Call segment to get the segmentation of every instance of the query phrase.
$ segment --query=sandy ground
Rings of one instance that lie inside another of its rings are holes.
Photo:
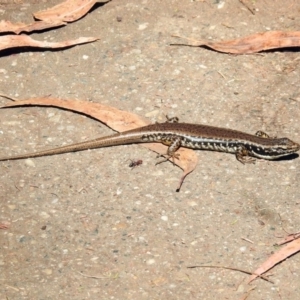
[[[241,165],[233,155],[198,150],[199,166],[187,178],[180,193],[174,192],[182,171],[168,162],[155,167],[156,154],[136,145],[132,145],[33,159],[0,163],[0,223],[8,224],[8,228],[0,230],[0,299],[240,299],[253,287],[247,299],[299,299],[300,279],[300,254],[295,255],[271,270],[273,283],[257,280],[249,286],[245,282],[248,276],[239,272],[220,269],[202,268],[188,269],[193,265],[212,265],[233,267],[253,271],[277,249],[273,244],[289,233],[300,231],[299,158],[271,162],[259,160],[255,165]],[[105,5],[97,7],[82,19],[65,27],[31,35],[38,40],[60,41],[85,36],[100,36],[98,42],[55,51],[32,50],[0,52],[0,92],[22,99],[49,95],[66,99],[79,99],[102,103],[135,113],[152,121],[164,121],[165,115],[180,117],[181,121],[227,127],[251,133],[261,129],[273,136],[286,136],[296,141],[300,141],[299,100],[300,61],[298,49],[237,56],[219,53],[203,48],[169,46],[177,41],[171,34],[197,38],[229,39],[269,30],[299,30],[300,1],[249,1],[256,10],[254,15],[239,1],[205,1],[113,0]],[[54,108],[26,107],[0,111],[0,156],[34,151],[87,140],[113,133],[106,126],[85,116]],[[61,1],[0,1],[0,18],[18,22],[30,22],[32,13]],[[143,159],[143,164],[132,170],[128,167],[130,160]],[[5,105],[8,100],[1,98],[0,104]]]

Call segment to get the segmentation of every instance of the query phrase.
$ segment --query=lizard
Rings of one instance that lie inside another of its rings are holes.
[[[287,138],[271,138],[266,133],[259,131],[254,135],[240,131],[224,128],[198,124],[182,123],[177,120],[174,122],[156,123],[92,140],[51,149],[30,153],[11,156],[0,157],[0,161],[14,160],[39,157],[98,148],[129,144],[158,142],[168,146],[167,153],[167,159],[172,158],[173,160],[178,157],[177,150],[182,147],[199,150],[207,150],[223,152],[235,154],[237,160],[242,163],[253,163],[256,158],[268,160],[272,160],[287,156],[300,150],[300,145]]]

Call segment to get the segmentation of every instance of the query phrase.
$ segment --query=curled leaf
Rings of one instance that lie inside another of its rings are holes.
[[[39,41],[35,40],[28,36],[24,35],[7,35],[5,36],[0,36],[0,50],[2,50],[10,48],[23,47],[27,46],[28,47],[49,48],[63,48],[72,46],[80,44],[89,43],[97,40],[100,38],[90,37],[82,37],[74,40],[70,40],[61,42],[55,42]]]
[[[19,34],[22,32],[29,32],[42,30],[61,26],[66,25],[66,23],[61,21],[53,22],[40,21],[31,23],[32,24],[16,23],[12,23],[9,21],[2,20],[1,22],[0,20],[0,31],[1,33],[6,32],[13,32],[17,34]]]
[[[181,45],[198,47],[203,46],[213,49],[217,51],[222,52],[236,54],[245,54],[254,53],[267,50],[274,49],[292,47],[300,47],[300,31],[283,32],[281,31],[270,31],[268,32],[258,33],[245,37],[232,40],[228,40],[216,42],[209,40],[197,40],[174,35],[172,36],[185,39],[191,43],[187,44],[170,44],[173,45]]]
[[[34,13],[34,17],[37,19],[50,22],[55,22],[59,21],[70,22],[77,20],[83,16],[98,2],[104,3],[110,0],[103,1],[91,0],[67,0],[55,6],[45,10]]]

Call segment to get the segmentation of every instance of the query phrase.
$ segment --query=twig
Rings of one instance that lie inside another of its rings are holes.
[[[257,287],[253,287],[247,291],[246,295],[245,295],[241,298],[238,300],[246,300],[250,294],[251,292],[252,291]]]
[[[253,15],[255,15],[255,14],[254,10],[249,7],[248,4],[245,3],[244,0],[239,0]]]
[[[18,99],[8,96],[4,94],[1,94],[0,92],[0,97],[1,97],[14,101],[20,101]]]
[[[84,277],[98,279],[104,279],[113,278],[117,278],[118,274],[117,273],[113,276],[115,277],[107,276],[101,276],[87,275],[78,271],[75,271]]]
[[[241,239],[253,244],[255,243],[251,240],[243,237],[241,237]]]
[[[226,269],[230,270],[237,271],[250,275],[254,275],[260,277],[260,278],[265,280],[269,282],[274,284],[275,283],[266,277],[266,276],[255,273],[254,273],[244,270],[232,267],[221,266],[207,265],[196,265],[194,266],[189,266],[186,268],[213,268]]]

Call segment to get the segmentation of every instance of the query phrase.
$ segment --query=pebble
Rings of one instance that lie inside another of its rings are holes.
[[[43,269],[45,270],[41,271],[47,275],[51,275],[52,273],[52,269]]]
[[[140,24],[138,28],[138,30],[143,30],[147,28],[149,24],[150,23],[142,23],[144,24]]]
[[[161,220],[166,221],[168,221],[168,216],[161,216]]]
[[[225,3],[225,1],[223,1],[219,2],[219,4],[217,6],[218,9],[222,9],[224,7]]]
[[[25,161],[25,165],[26,165],[30,167],[35,167],[35,163],[34,162],[32,159],[26,159]]]
[[[50,218],[50,215],[46,212],[40,212],[40,216],[45,219],[46,219]]]
[[[148,265],[152,265],[155,264],[155,260],[154,259],[151,259],[147,260],[146,264]]]

